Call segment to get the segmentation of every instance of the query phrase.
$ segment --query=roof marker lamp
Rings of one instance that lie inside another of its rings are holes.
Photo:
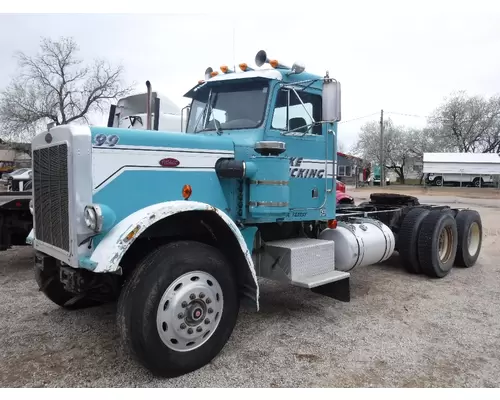
[[[235,72],[230,69],[229,69],[227,65],[222,65],[220,68],[220,70],[225,74],[232,73]]]

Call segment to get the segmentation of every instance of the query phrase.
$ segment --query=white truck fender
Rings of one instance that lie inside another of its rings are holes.
[[[256,301],[257,311],[259,308],[259,287],[254,264],[249,250],[242,234],[232,219],[223,211],[208,204],[200,202],[192,201],[179,200],[159,203],[146,207],[133,213],[122,220],[111,229],[97,246],[91,256],[90,261],[95,267],[92,272],[98,273],[119,272],[120,268],[119,264],[123,256],[134,241],[138,237],[150,226],[156,222],[175,214],[188,211],[201,211],[205,210],[215,212],[224,221],[234,234],[246,259],[248,267],[255,283],[256,289]]]

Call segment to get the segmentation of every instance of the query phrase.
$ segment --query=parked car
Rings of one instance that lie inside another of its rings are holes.
[[[344,183],[339,180],[337,180],[336,185],[336,200],[337,208],[344,206],[354,206],[354,198],[346,193],[346,187]]]
[[[466,186],[473,186],[477,187],[490,186],[494,183],[494,177],[491,175],[460,174],[447,174],[427,173],[425,179],[426,183],[430,185],[437,186],[442,186],[446,185],[459,186],[459,185]]]

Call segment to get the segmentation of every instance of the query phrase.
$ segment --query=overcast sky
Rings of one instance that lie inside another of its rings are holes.
[[[391,112],[426,116],[453,90],[466,90],[471,94],[493,95],[500,91],[500,2],[491,1],[447,2],[429,2],[384,1],[331,3],[327,10],[319,4],[310,7],[310,13],[304,12],[309,2],[302,2],[300,8],[288,2],[287,13],[270,16],[256,6],[253,14],[235,15],[199,15],[37,14],[0,14],[0,87],[4,87],[17,70],[12,54],[18,50],[33,54],[37,51],[40,36],[73,36],[81,47],[80,57],[87,60],[97,57],[103,57],[114,63],[122,63],[126,69],[126,80],[138,82],[137,91],[145,91],[145,81],[149,79],[154,89],[162,93],[181,106],[188,103],[183,96],[202,77],[207,65],[217,69],[220,65],[244,62],[252,64],[258,50],[265,49],[271,57],[290,65],[297,59],[303,60],[309,72],[323,74],[327,70],[342,83],[343,122],[340,126],[339,138],[348,149],[355,141],[360,125],[371,119],[348,120],[383,111],[397,122],[419,127],[426,123],[424,118],[395,116]],[[102,116],[92,121],[105,123],[106,117]],[[235,50],[233,55],[233,27],[235,31]],[[213,7],[221,7],[225,2],[217,2]]]

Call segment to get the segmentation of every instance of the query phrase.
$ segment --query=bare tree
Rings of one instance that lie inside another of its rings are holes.
[[[405,184],[405,171],[416,161],[421,161],[424,152],[432,151],[437,147],[429,130],[422,131],[394,125],[393,121],[390,118],[384,121],[384,163],[386,168],[395,172],[399,178],[401,183]],[[373,121],[365,124],[361,129],[358,141],[353,150],[364,159],[375,164],[380,164],[380,126],[378,121]]]
[[[32,57],[21,52],[16,53],[20,72],[0,94],[0,126],[2,136],[10,140],[29,140],[49,122],[53,122],[57,125],[88,121],[89,114],[95,112],[104,112],[104,107],[109,101],[126,95],[131,92],[132,86],[124,86],[122,80],[123,66],[112,67],[105,60],[96,60],[88,65],[76,56],[80,48],[72,38],[62,38],[56,42],[48,38],[43,38],[40,47],[41,52]]]
[[[481,96],[468,96],[463,90],[452,94],[434,112],[429,119],[429,129],[433,131],[435,137],[440,141],[443,151],[472,152],[482,152],[486,153],[493,152],[500,153],[500,96],[494,96],[488,99]]]
[[[344,143],[342,141],[338,140],[337,143],[337,151],[341,152],[342,153],[346,153],[347,151],[346,147]]]

